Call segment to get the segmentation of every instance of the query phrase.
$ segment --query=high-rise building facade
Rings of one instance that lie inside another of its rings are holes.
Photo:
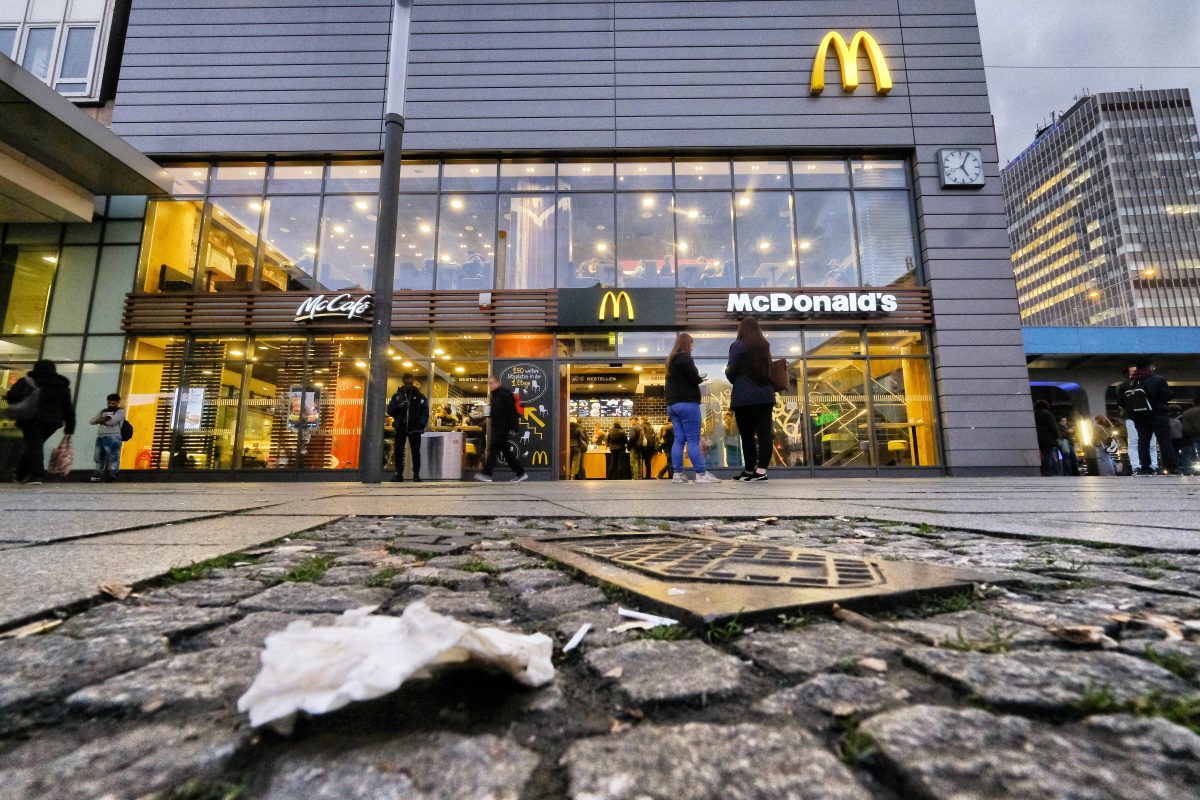
[[[1191,100],[1186,89],[1102,93],[1082,98],[1039,135],[1034,143],[1002,170],[1011,246],[1022,321],[1025,326],[1200,326],[1200,142]]]

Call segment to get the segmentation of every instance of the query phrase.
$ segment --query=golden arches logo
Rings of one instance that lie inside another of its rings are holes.
[[[839,61],[843,89],[847,92],[853,92],[859,85],[858,62],[860,49],[865,48],[867,57],[875,78],[876,90],[879,95],[887,95],[893,87],[892,77],[883,53],[874,37],[865,31],[858,31],[848,45],[841,33],[832,30],[825,36],[820,45],[813,65],[810,88],[810,95],[819,96],[825,88],[825,71],[827,54],[832,45]]]
[[[627,321],[633,321],[635,317],[634,307],[631,297],[625,290],[617,292],[607,291],[603,297],[599,309],[598,317],[599,321],[606,321],[610,308],[614,320],[618,320],[621,315],[621,308],[623,303],[625,308]]]
[[[531,465],[535,466],[540,465],[548,465],[548,453],[545,451],[534,451],[531,456]]]

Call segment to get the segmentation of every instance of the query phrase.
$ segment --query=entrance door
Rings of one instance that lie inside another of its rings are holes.
[[[655,445],[661,445],[661,431],[668,424],[665,400],[665,370],[661,363],[625,363],[619,364],[569,363],[561,367],[563,401],[560,405],[564,418],[563,454],[564,475],[569,479],[617,480],[655,478],[666,464],[665,457]],[[641,429],[643,421],[648,422],[654,431],[650,449],[643,446],[646,438]]]

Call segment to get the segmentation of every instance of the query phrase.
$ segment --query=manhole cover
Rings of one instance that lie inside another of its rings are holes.
[[[571,533],[518,540],[519,546],[637,594],[659,609],[704,622],[735,616],[762,616],[798,608],[912,593],[963,589],[975,582],[996,580],[996,576],[921,563],[867,559],[804,548],[785,547],[776,544],[717,539],[679,533]]]

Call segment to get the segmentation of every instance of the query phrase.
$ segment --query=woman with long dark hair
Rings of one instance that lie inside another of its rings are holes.
[[[771,356],[770,347],[756,319],[749,316],[740,321],[736,338],[730,349],[725,373],[732,386],[730,406],[733,411],[742,443],[744,467],[737,480],[745,482],[767,481],[767,467],[770,462],[773,444],[772,429],[772,411],[775,404],[775,391],[770,379]]]
[[[683,470],[683,457],[685,444],[696,473],[696,483],[716,483],[721,481],[707,471],[704,457],[700,444],[701,419],[700,402],[700,386],[703,381],[691,355],[694,341],[688,333],[679,333],[667,360],[666,387],[665,391],[668,414],[673,430],[673,441],[670,456],[672,467],[672,482],[677,483],[687,483]]]

